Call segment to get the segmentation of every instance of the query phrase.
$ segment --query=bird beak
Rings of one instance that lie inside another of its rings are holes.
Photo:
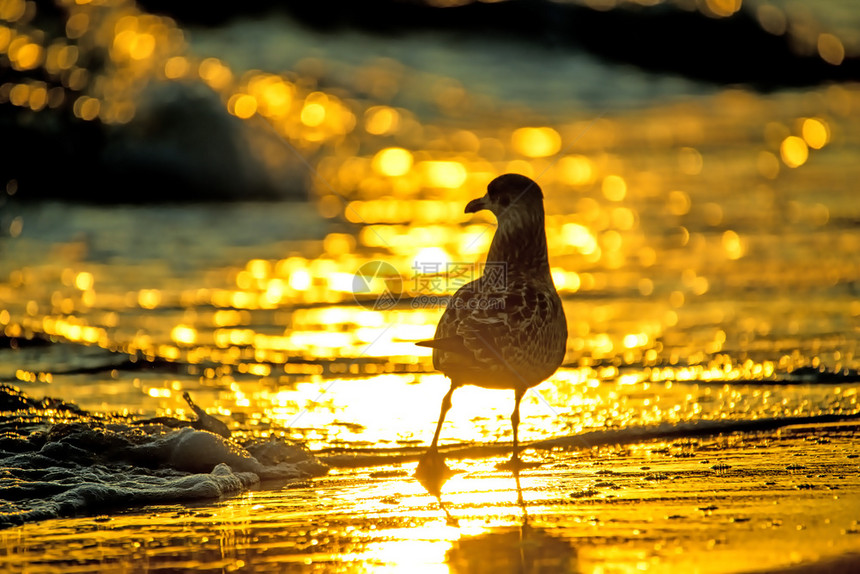
[[[464,213],[475,213],[482,210],[489,209],[489,199],[486,194],[485,196],[471,201],[466,205]]]

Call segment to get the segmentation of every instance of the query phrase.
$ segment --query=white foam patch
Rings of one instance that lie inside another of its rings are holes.
[[[327,468],[301,447],[273,439],[248,447],[262,454],[266,464],[262,463],[245,448],[231,440],[210,432],[185,428],[173,431],[155,430],[150,434],[142,434],[139,428],[114,425],[109,429],[95,425],[77,423],[73,425],[59,425],[41,436],[42,445],[34,436],[6,441],[19,452],[0,452],[0,528],[23,523],[59,517],[103,513],[118,509],[156,504],[179,503],[220,498],[244,491],[264,480],[291,480],[326,474]]]
[[[217,464],[210,473],[168,477],[135,474],[125,475],[102,473],[101,480],[94,480],[94,473],[83,473],[78,484],[71,485],[64,491],[35,500],[21,501],[27,509],[4,508],[0,516],[0,527],[57,517],[99,513],[132,506],[186,502],[209,499],[216,499],[241,492],[260,482],[258,475],[248,472],[234,472],[226,463]]]

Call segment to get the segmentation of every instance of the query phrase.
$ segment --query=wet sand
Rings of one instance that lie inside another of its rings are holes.
[[[524,507],[519,507],[512,473],[494,470],[501,458],[456,460],[449,463],[459,472],[443,487],[442,501],[459,524],[450,525],[438,503],[411,476],[415,464],[333,469],[327,477],[276,488],[261,487],[234,498],[208,504],[166,505],[83,518],[53,520],[0,531],[4,551],[0,563],[8,571],[47,572],[139,571],[350,572],[700,572],[851,572],[860,561],[860,451],[857,425],[837,425],[829,428],[789,427],[779,432],[647,443],[564,452],[527,452],[527,459],[541,466],[520,472]]]

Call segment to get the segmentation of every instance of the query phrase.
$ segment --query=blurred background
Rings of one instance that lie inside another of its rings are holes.
[[[499,163],[608,149],[605,128],[575,146],[576,122],[682,101],[718,102],[711,97],[739,88],[751,100],[714,103],[713,115],[748,112],[753,100],[858,80],[860,9],[837,0],[808,3],[789,0],[696,0],[448,1],[292,2],[260,1],[219,5],[126,0],[37,2],[3,0],[2,9],[0,98],[5,145],[0,179],[20,189],[22,198],[52,197],[113,202],[177,200],[303,199],[354,192],[354,181],[415,196],[441,186],[451,189],[498,171]],[[361,170],[358,163],[393,145],[408,150],[417,168],[422,160],[455,160],[466,172],[445,177],[437,164],[432,176],[400,178],[413,167]],[[612,136],[614,146],[633,145],[641,149],[716,141],[716,132],[672,134],[672,126],[654,117],[645,143]],[[523,132],[512,140],[515,128],[546,124],[555,132]],[[828,105],[846,107],[839,90],[830,93]]]
[[[380,404],[328,386],[347,377],[398,404],[420,404],[431,426],[442,385],[425,350],[412,343],[431,336],[442,309],[421,303],[421,295],[451,292],[458,284],[445,273],[453,266],[482,260],[494,231],[490,216],[465,217],[462,207],[500,173],[517,172],[536,178],[545,192],[552,273],[570,320],[567,365],[543,391],[565,416],[525,428],[536,438],[555,431],[625,424],[853,408],[854,394],[791,395],[776,402],[728,388],[717,403],[697,402],[684,392],[662,409],[640,394],[635,409],[618,411],[607,398],[581,399],[602,380],[614,385],[674,381],[841,381],[856,375],[860,334],[858,156],[860,9],[851,2],[774,0],[368,1],[206,3],[114,0],[0,1],[0,184],[0,329],[6,346],[48,345],[52,352],[2,354],[2,379],[94,408],[184,414],[183,390],[209,394],[197,402],[241,425],[293,427],[300,416],[306,438],[374,441],[393,434],[373,416]],[[407,410],[397,440],[421,442],[424,432]],[[502,397],[487,436],[504,436],[508,408]],[[397,283],[396,307],[374,306]],[[427,381],[428,401],[416,400],[415,384]]]

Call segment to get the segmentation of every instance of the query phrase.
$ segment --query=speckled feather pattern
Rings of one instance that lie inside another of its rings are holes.
[[[434,349],[434,366],[451,378],[456,385],[471,384],[487,387],[509,388],[534,386],[547,378],[556,370],[563,360],[567,333],[561,302],[551,282],[541,278],[518,274],[512,278],[509,274],[507,289],[499,290],[491,283],[486,284],[480,279],[458,291],[438,324],[435,338],[459,342],[460,350],[454,345]]]

